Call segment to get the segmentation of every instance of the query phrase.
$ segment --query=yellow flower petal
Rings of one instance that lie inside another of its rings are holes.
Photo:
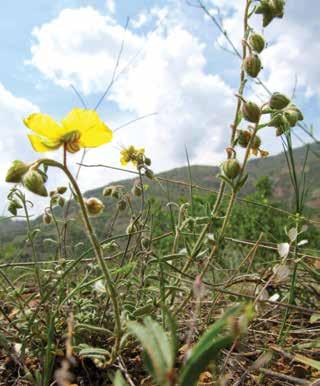
[[[38,152],[46,152],[54,150],[61,146],[58,140],[56,141],[53,140],[53,141],[43,139],[40,137],[39,136],[30,134],[28,137],[34,150]]]
[[[107,143],[111,141],[113,136],[113,134],[111,130],[102,122],[101,121],[100,125],[86,131],[82,133],[80,139],[80,143],[81,147],[88,148],[97,147]]]
[[[30,129],[36,133],[42,136],[52,139],[58,139],[63,133],[63,128],[48,115],[40,113],[34,113],[24,119],[24,124]]]
[[[97,147],[111,141],[112,139],[112,132],[104,123],[100,118],[96,111],[77,108],[74,108],[62,121],[63,126],[66,132],[77,130],[81,133],[80,141],[80,145],[85,148],[90,147]]]
[[[81,134],[88,130],[93,128],[93,127],[101,125],[102,121],[100,119],[98,113],[93,110],[82,109],[78,108],[73,108],[69,113],[62,121],[62,124],[65,130],[65,132],[78,130]]]

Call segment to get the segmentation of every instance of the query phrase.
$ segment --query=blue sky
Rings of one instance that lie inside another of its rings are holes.
[[[141,120],[118,131],[112,144],[88,153],[86,162],[119,166],[119,149],[130,144],[144,147],[153,160],[155,172],[186,164],[184,150],[187,144],[192,163],[217,165],[223,158],[235,102],[234,94],[237,87],[239,68],[239,61],[223,49],[225,42],[211,21],[200,11],[187,5],[184,0],[54,0],[31,0],[27,2],[3,0],[1,4],[0,27],[1,61],[0,84],[0,120],[2,135],[0,142],[0,161],[3,167],[0,173],[0,198],[2,203],[9,186],[3,183],[5,171],[11,161],[18,158],[30,162],[38,156],[32,152],[26,136],[27,131],[20,120],[29,113],[40,110],[60,119],[73,107],[81,105],[71,87],[72,83],[84,97],[89,107],[93,107],[110,80],[121,42],[125,35],[125,46],[119,68],[124,70],[98,111],[112,129],[145,114],[157,113],[154,116]],[[295,102],[303,108],[307,124],[319,124],[319,89],[320,76],[317,60],[320,44],[314,37],[319,34],[320,6],[318,0],[308,0],[308,8],[299,1],[292,0],[287,3],[286,19],[274,21],[265,31],[269,46],[262,56],[264,67],[262,78],[271,90],[284,92],[290,95],[295,86]],[[218,7],[224,24],[236,46],[240,47],[242,0],[205,0],[209,10],[217,15]],[[80,182],[83,189],[88,189],[128,175],[91,169],[82,171]],[[270,130],[262,134],[264,146],[272,155],[281,151],[281,143]],[[266,93],[250,81],[247,96],[258,101],[267,99]],[[50,173],[50,185],[54,186],[63,181],[61,175]],[[252,25],[258,32],[262,32],[260,18],[253,18]],[[123,27],[128,16],[130,21],[126,35]],[[76,164],[79,157],[73,156],[70,163]],[[306,135],[297,131],[306,141]],[[58,159],[61,154],[52,154]]]

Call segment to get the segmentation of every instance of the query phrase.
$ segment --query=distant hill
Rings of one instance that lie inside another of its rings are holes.
[[[282,153],[265,159],[259,158],[255,158],[250,161],[248,165],[248,170],[249,178],[241,194],[243,196],[250,194],[254,191],[254,184],[260,176],[268,176],[271,180],[273,184],[273,198],[277,201],[281,201],[284,207],[289,209],[292,202],[292,190],[285,155]],[[315,218],[319,216],[318,208],[320,208],[320,144],[311,144],[307,169],[307,178],[309,189],[307,203],[308,206],[313,209],[313,215]],[[149,185],[146,195],[150,197],[155,197],[160,201],[165,202],[178,200],[181,196],[188,197],[190,189],[186,186],[176,184],[146,180],[145,182]],[[218,167],[207,166],[203,165],[195,165],[190,168],[193,183],[208,189],[218,189],[220,180],[216,177],[219,171]],[[10,220],[0,221],[0,240],[4,243],[8,242],[21,243],[25,238],[25,225],[23,221],[14,221]],[[94,221],[98,224],[99,230],[103,233],[107,231],[107,224],[114,212],[114,200],[102,197],[103,186],[94,189],[85,193],[86,197],[95,196],[103,199],[106,206],[104,214]],[[189,171],[187,167],[177,168],[158,174],[159,177],[171,180],[189,182]],[[305,156],[306,146],[294,150],[295,159],[298,167],[301,167]],[[51,226],[43,228],[41,218],[34,220],[34,225],[41,227],[44,231],[46,237],[54,236],[54,231]],[[109,185],[122,185],[126,191],[130,191],[134,178],[114,182]],[[209,192],[202,191],[195,189],[195,194],[208,194]],[[125,219],[120,217],[118,224],[124,223]],[[80,229],[80,224],[75,222],[74,227]],[[73,202],[71,211],[74,211],[75,207]],[[319,153],[319,158],[316,154]]]

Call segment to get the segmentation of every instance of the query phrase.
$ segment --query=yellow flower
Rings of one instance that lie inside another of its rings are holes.
[[[24,119],[24,124],[36,134],[29,134],[28,136],[34,150],[38,152],[45,152],[55,150],[64,145],[69,153],[74,153],[83,148],[92,148],[100,146],[112,140],[112,132],[100,118],[98,114],[94,111],[85,109],[75,108],[62,120],[60,125],[48,115],[40,113],[35,113]]]
[[[131,161],[133,165],[136,166],[140,163],[142,163],[144,158],[145,149],[143,148],[138,149],[133,146],[129,146],[128,148],[124,149],[120,152],[121,156],[120,161],[122,165],[122,166],[126,166]]]

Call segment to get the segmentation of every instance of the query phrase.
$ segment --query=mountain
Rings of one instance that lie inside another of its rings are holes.
[[[158,201],[165,203],[169,201],[176,201],[181,197],[188,197],[191,191],[187,185],[190,180],[190,172],[193,184],[198,185],[206,189],[218,189],[220,180],[216,177],[220,168],[211,166],[195,165],[189,169],[185,167],[176,168],[156,175],[162,180],[158,181],[145,180],[148,185],[145,197],[156,197]],[[267,158],[256,158],[249,161],[248,166],[248,180],[244,188],[241,192],[241,196],[245,196],[254,192],[254,185],[260,176],[268,176],[272,183],[272,198],[276,201],[281,202],[283,207],[290,209],[293,197],[293,192],[288,171],[285,154],[281,153]],[[319,215],[317,210],[320,206],[320,170],[319,166],[320,144],[312,144],[310,148],[306,171],[308,188],[307,206],[313,209],[312,213],[315,218]],[[0,240],[4,243],[20,244],[25,240],[26,228],[24,221],[5,220],[0,218]],[[106,207],[103,215],[94,220],[100,232],[106,234],[110,221],[115,211],[115,201],[109,197],[102,197],[103,186],[86,192],[85,197],[97,197],[103,199]],[[298,171],[301,171],[307,149],[308,147],[304,146],[294,150],[294,156]],[[41,217],[33,221],[33,225],[41,227],[44,231],[46,238],[54,237],[54,230],[52,226],[43,228]],[[109,185],[120,185],[124,187],[124,191],[130,192],[135,178],[115,182]],[[81,226],[78,222],[74,222],[72,229],[76,232],[80,232]],[[126,220],[124,215],[117,220],[117,226],[123,225]],[[194,194],[201,195],[208,195],[209,191],[194,190]],[[164,180],[185,182],[186,184],[175,184]],[[71,212],[75,210],[74,202],[71,206]]]

